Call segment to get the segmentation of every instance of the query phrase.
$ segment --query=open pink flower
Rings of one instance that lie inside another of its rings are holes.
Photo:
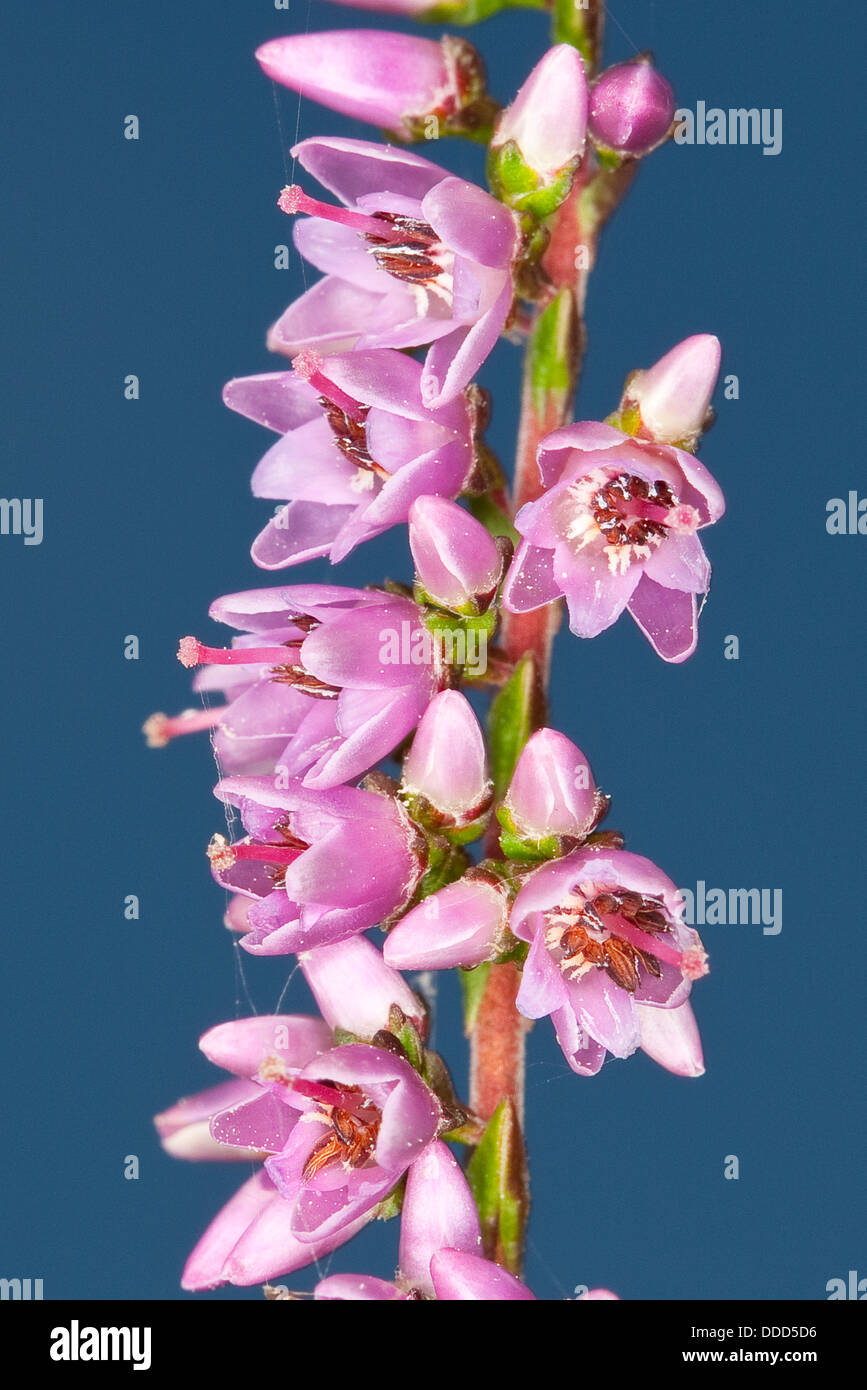
[[[598,1073],[607,1051],[624,1058],[642,1045],[641,1006],[653,1006],[658,1010],[674,1010],[686,1001],[693,981],[707,972],[706,956],[696,933],[683,923],[680,897],[673,883],[649,860],[624,850],[580,849],[533,872],[514,901],[510,923],[513,934],[530,945],[517,1000],[518,1011],[531,1019],[551,1015],[561,1047],[572,1070],[587,1075]]]
[[[416,831],[396,799],[366,790],[343,786],[324,791],[311,791],[296,781],[276,787],[274,778],[224,778],[214,790],[219,799],[238,808],[248,837],[230,844],[222,834],[213,837],[208,851],[215,877],[223,886],[256,899],[246,913],[251,930],[240,942],[251,953],[265,955],[286,954],[333,944],[381,923],[409,900],[425,866]]]
[[[279,202],[284,211],[312,214],[294,232],[298,250],[326,275],[289,307],[270,332],[269,347],[293,355],[306,348],[339,353],[351,348],[409,348],[430,344],[421,379],[422,400],[431,408],[452,400],[466,387],[493,348],[509,316],[513,299],[512,265],[518,246],[518,225],[514,215],[483,190],[419,156],[390,146],[343,138],[314,138],[302,142],[291,151],[302,167],[341,200],[342,208],[311,198],[296,185],[283,191]]]
[[[184,665],[250,665],[269,672],[264,679],[309,696],[313,710],[292,735],[279,757],[276,769],[289,779],[303,774],[305,786],[326,789],[360,777],[388,755],[416,727],[434,693],[449,681],[449,648],[436,642],[424,623],[422,610],[412,599],[399,595],[321,585],[300,585],[238,593],[216,600],[209,611],[212,618],[261,634],[261,642],[246,643],[243,650],[210,648],[191,637],[182,640],[178,655]],[[467,651],[479,665],[479,651]]]
[[[252,558],[261,568],[274,570],[327,554],[334,563],[348,555],[358,544],[407,519],[411,503],[422,494],[456,497],[466,484],[474,461],[473,437],[477,429],[477,403],[473,393],[462,393],[438,409],[428,409],[421,400],[422,365],[398,351],[381,349],[321,357],[310,351],[297,355],[291,372],[266,374],[229,381],[222,396],[228,407],[278,432],[281,437],[264,456],[253,473],[252,488],[256,497],[291,501],[273,517],[253,545]]]
[[[591,638],[611,626],[626,608],[663,660],[680,663],[693,653],[697,642],[697,597],[706,594],[710,583],[710,567],[696,532],[724,514],[724,500],[719,486],[700,462],[684,450],[630,438],[610,426],[585,422],[553,432],[542,441],[537,455],[545,491],[538,501],[525,504],[515,520],[523,539],[503,589],[504,604],[513,612],[525,612],[566,596],[572,631]]]

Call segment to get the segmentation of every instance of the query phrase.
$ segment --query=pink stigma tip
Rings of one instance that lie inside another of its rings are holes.
[[[184,667],[191,668],[199,665],[199,642],[194,636],[186,636],[180,640],[177,655],[178,659]]]
[[[682,955],[681,968],[683,976],[690,980],[696,980],[709,973],[707,953],[702,946],[696,946],[687,949]]]
[[[310,381],[313,376],[322,371],[323,361],[319,354],[311,349],[304,349],[291,359],[292,368],[296,375],[306,381]]]
[[[280,210],[289,215],[295,215],[299,210],[304,195],[300,185],[289,185],[282,189],[278,199],[278,206]]]

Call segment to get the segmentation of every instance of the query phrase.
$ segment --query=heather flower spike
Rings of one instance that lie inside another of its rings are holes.
[[[575,691],[582,748],[557,727],[547,688],[562,598],[575,636],[595,638],[627,611],[663,661],[679,664],[693,653],[711,570],[698,534],[724,515],[723,491],[694,453],[710,421],[722,347],[710,333],[686,337],[649,368],[632,372],[610,418],[571,423],[584,342],[586,288],[604,226],[631,183],[637,160],[669,136],[675,99],[646,54],[598,73],[605,4],[554,5],[555,42],[502,109],[488,95],[479,55],[467,41],[368,28],[286,35],[263,44],[255,56],[271,80],[408,142],[462,134],[485,144],[491,193],[403,146],[331,135],[306,138],[292,148],[293,175],[278,197],[301,257],[321,274],[269,329],[268,346],[289,362],[225,384],[224,404],[272,433],[252,476],[252,493],[274,509],[251,548],[256,566],[274,572],[324,558],[336,565],[367,541],[390,534],[389,571],[356,588],[326,583],[271,584],[218,597],[208,615],[233,633],[221,646],[186,635],[177,649],[202,706],[148,718],[143,732],[154,748],[191,733],[208,735],[219,767],[220,829],[207,848],[212,874],[228,898],[215,915],[250,956],[290,955],[288,988],[302,990],[319,1011],[246,1017],[208,1029],[199,1046],[224,1079],[167,1107],[154,1121],[164,1152],[180,1159],[257,1165],[194,1245],[181,1280],[188,1291],[265,1283],[266,1298],[326,1301],[537,1301],[522,1277],[533,1149],[524,1133],[525,1040],[533,1021],[549,1017],[569,1070],[584,1079],[639,1051],[676,1078],[700,1078],[706,1065],[690,991],[709,966],[672,880],[602,824],[610,807],[585,755],[611,734],[611,713],[593,692],[634,676],[597,646]],[[483,437],[490,413],[488,360],[503,337],[527,347],[513,479],[507,478]],[[395,1219],[393,1249],[376,1273],[316,1272],[299,1293],[271,1281],[318,1264],[375,1220]],[[496,0],[342,0],[361,9],[467,24],[507,6]],[[457,970],[471,1055],[464,1088],[437,1012],[436,971]],[[616,1301],[619,1294],[600,1286],[574,1301]],[[664,1080],[645,1066],[645,1088]]]
[[[447,36],[438,41],[406,34],[368,29],[297,34],[272,40],[258,49],[256,57],[264,72],[275,81],[342,114],[386,128],[402,140],[414,141],[446,134],[474,134],[490,123],[497,106],[487,94],[484,69],[477,50],[466,40]]]
[[[653,66],[649,55],[643,55],[636,59],[615,65],[603,73],[594,84],[590,96],[589,133],[601,150],[623,156],[640,157],[650,152],[668,137],[675,111],[675,98],[670,84]]]
[[[489,179],[502,200],[517,210],[545,218],[555,212],[571,190],[574,175],[584,153],[588,111],[588,94],[581,54],[568,43],[551,48],[533,70],[510,106],[498,117],[489,151]]]

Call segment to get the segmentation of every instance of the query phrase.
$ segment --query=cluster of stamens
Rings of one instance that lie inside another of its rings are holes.
[[[614,982],[632,994],[640,983],[639,966],[658,979],[662,973],[659,961],[655,955],[619,933],[610,919],[621,919],[627,932],[631,927],[654,938],[670,932],[670,924],[662,900],[625,890],[605,890],[588,899],[578,897],[548,914],[547,945],[562,951],[561,968],[572,979],[579,979],[594,967],[604,969]]]
[[[378,267],[395,277],[409,284],[432,288],[444,275],[444,267],[435,254],[435,248],[442,248],[435,233],[428,223],[402,215],[382,212],[374,214],[374,220],[381,221],[387,225],[391,234],[379,236],[373,231],[365,232],[365,239],[370,243],[371,253]],[[394,239],[394,232],[401,233],[399,241]]]
[[[680,503],[664,479],[650,481],[638,475],[624,472],[608,478],[602,469],[597,469],[570,487],[570,507],[566,535],[580,550],[601,537],[611,571],[624,573],[634,559],[646,560],[670,533],[686,533],[694,531],[700,523],[699,513],[692,505]]]
[[[319,1098],[316,1109],[306,1112],[304,1119],[325,1124],[329,1129],[312,1147],[302,1172],[302,1181],[308,1181],[325,1168],[339,1163],[344,1168],[359,1168],[373,1156],[381,1124],[381,1113],[362,1096],[359,1086],[346,1085],[335,1091],[335,1104]],[[348,1100],[353,1092],[359,1096],[358,1103],[352,1102],[352,1110],[339,1102]],[[317,1091],[334,1086],[332,1082],[326,1081],[316,1087]],[[303,1090],[303,1083],[296,1083],[296,1088]]]

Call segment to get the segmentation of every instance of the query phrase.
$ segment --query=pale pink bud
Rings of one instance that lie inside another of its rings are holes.
[[[407,34],[371,29],[296,34],[270,41],[258,49],[255,57],[270,78],[340,113],[392,130],[408,140],[420,138],[416,126],[432,113],[447,118],[460,110],[465,94],[461,83],[462,65],[479,61],[471,45],[461,40],[435,40]]]
[[[458,966],[471,967],[489,959],[494,955],[508,925],[509,913],[507,896],[500,886],[481,878],[466,876],[428,897],[402,919],[387,937],[384,948],[385,960],[397,969],[448,969]]]
[[[566,167],[580,160],[584,150],[588,111],[588,94],[581,54],[570,44],[560,44],[550,49],[532,71],[510,106],[499,116],[492,144],[493,151],[511,141],[517,146],[524,163],[544,181],[550,180]]]
[[[440,497],[427,495],[415,499],[409,511],[409,540],[420,587],[440,606],[457,612],[472,613],[484,611],[489,605],[499,584],[504,562],[503,552],[483,525],[455,502]]]
[[[637,59],[617,64],[601,74],[591,90],[590,101],[589,130],[598,144],[626,155],[640,156],[650,151],[664,139],[671,125],[675,108],[674,93],[669,83],[653,66],[649,58],[644,55]]]
[[[394,1003],[417,1024],[422,1024],[425,1012],[419,1000],[399,973],[386,964],[380,951],[363,936],[357,935],[337,944],[319,947],[299,955],[299,963],[322,1015],[330,1027],[343,1029],[362,1038],[371,1038],[378,1031],[388,1026],[390,1009]]]
[[[491,785],[488,778],[484,740],[480,726],[466,698],[457,692],[446,690],[434,697],[425,711],[403,765],[402,790],[407,797],[422,796],[452,825],[466,825],[477,819],[490,803]]]
[[[515,831],[525,839],[539,839],[549,836],[566,836],[584,839],[599,818],[604,805],[586,758],[579,748],[564,735],[546,727],[532,735],[519,757],[505,800]]]
[[[637,406],[640,412],[642,430],[657,442],[667,444],[689,444],[697,438],[705,423],[720,367],[721,351],[719,340],[714,335],[700,334],[683,340],[646,371],[637,372],[628,380],[624,395],[624,406]]]
[[[705,1070],[701,1042],[697,1024],[690,1002],[686,1001],[677,1007],[667,1008],[636,1004],[640,1030],[640,1046],[655,1062],[677,1075],[692,1077],[703,1075]]]

